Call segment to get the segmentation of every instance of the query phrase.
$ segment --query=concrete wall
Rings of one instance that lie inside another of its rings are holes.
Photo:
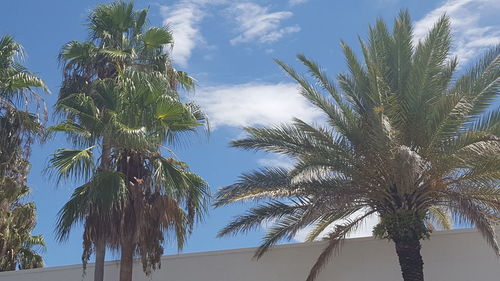
[[[137,262],[134,268],[134,281],[304,281],[312,264],[319,254],[324,244],[320,242],[278,246],[258,261],[251,260],[254,249],[241,249],[166,256],[162,258],[162,267],[148,279],[141,271],[141,265]],[[474,230],[455,230],[446,232],[435,232],[429,241],[424,241],[422,253],[424,257],[426,281],[500,281],[500,261],[479,234]],[[392,244],[387,241],[375,240],[371,238],[358,238],[347,240],[340,255],[333,258],[330,263],[319,276],[318,281],[401,281],[399,268]],[[81,265],[59,267],[0,273],[0,281],[92,281],[93,267],[89,264],[86,277],[82,277]],[[119,266],[117,262],[107,262],[105,272],[105,281],[118,281]]]

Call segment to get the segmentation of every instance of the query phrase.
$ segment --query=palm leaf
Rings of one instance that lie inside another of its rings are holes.
[[[59,149],[54,153],[49,161],[49,168],[53,170],[57,179],[57,182],[67,179],[71,177],[77,179],[88,179],[92,174],[95,169],[95,167],[92,150],[96,146],[92,146],[82,150],[66,149]]]

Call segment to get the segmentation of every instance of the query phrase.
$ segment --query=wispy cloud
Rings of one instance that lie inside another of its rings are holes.
[[[294,6],[298,5],[303,4],[309,1],[310,0],[289,0],[288,2],[290,6]]]
[[[202,107],[207,114],[213,127],[224,126],[240,127],[247,126],[256,126],[263,125],[268,126],[289,121],[294,117],[300,118],[308,122],[314,121],[322,114],[317,110],[300,95],[296,84],[290,83],[271,84],[255,83],[248,83],[246,84],[217,86],[200,88],[195,97],[195,101]]]
[[[164,18],[163,23],[171,28],[174,36],[174,46],[172,54],[174,62],[184,67],[186,67],[193,50],[198,43],[202,43],[204,40],[200,33],[198,25],[205,15],[200,8],[199,4],[192,1],[182,1],[173,6],[161,6],[161,13]]]
[[[282,21],[291,17],[293,13],[289,11],[270,12],[268,7],[264,7],[252,2],[245,2],[241,3],[233,3],[227,10],[230,17],[234,18],[237,25],[236,29],[240,34],[229,41],[233,44],[248,42],[267,43],[276,41],[288,34],[300,31],[300,27],[298,25],[282,26]]]
[[[490,47],[500,43],[500,24],[498,24],[498,15],[500,12],[500,1],[494,0],[446,0],[443,4],[426,15],[415,23],[414,35],[417,40],[424,38],[429,30],[438,19],[445,13],[450,17],[452,25],[453,37],[453,53],[458,56],[462,65],[464,65],[478,54]]]
[[[283,155],[277,154],[271,154],[273,155],[259,159],[258,162],[259,165],[265,167],[270,167],[291,168],[294,164],[294,160],[291,159]]]
[[[183,67],[187,67],[190,58],[195,48],[207,45],[201,31],[201,23],[205,17],[209,15],[214,6],[219,6],[219,10],[225,11],[225,14],[236,23],[236,31],[240,34],[229,41],[233,45],[246,42],[267,43],[274,42],[288,34],[300,31],[300,27],[296,25],[283,26],[282,21],[291,17],[293,13],[289,11],[283,11],[271,12],[268,7],[264,7],[252,2],[234,2],[227,0],[180,0],[175,4],[168,6],[160,6],[160,12],[163,19],[163,24],[170,27],[174,36],[174,47],[172,51],[172,56],[175,63]],[[306,2],[308,0],[291,0],[288,4],[295,5]]]

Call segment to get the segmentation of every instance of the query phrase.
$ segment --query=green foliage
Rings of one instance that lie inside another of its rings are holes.
[[[31,202],[25,202],[25,198],[29,192],[29,188],[18,183],[8,178],[0,178],[0,271],[5,271],[43,267],[44,263],[40,254],[45,248],[45,243],[42,236],[33,236],[31,233],[36,224],[35,205]]]
[[[381,222],[375,226],[373,232],[374,236],[381,239],[388,239],[392,241],[411,241],[425,239],[429,239],[431,230],[425,225],[424,221],[426,220],[425,215],[417,214],[410,210],[401,210],[396,213],[392,213],[381,216]]]
[[[86,180],[92,173],[95,167],[94,167],[92,150],[94,146],[81,150],[63,149],[59,149],[54,153],[52,157],[49,161],[49,165],[55,170],[55,173],[59,180],[69,178],[70,176],[77,179],[81,177]]]
[[[0,40],[0,271],[43,267],[43,260],[40,253],[46,246],[42,236],[35,236],[31,234],[36,224],[36,209],[34,203],[26,201],[26,197],[29,193],[29,188],[26,184],[29,167],[30,144],[35,140],[42,140],[45,134],[44,127],[38,115],[18,108],[20,104],[34,101],[39,107],[43,104],[41,97],[37,95],[36,89],[48,90],[43,81],[28,71],[18,60],[23,54],[22,47],[9,36],[2,36]]]
[[[127,194],[125,176],[119,172],[99,172],[85,184],[75,189],[70,199],[59,212],[58,217],[58,221],[56,231],[58,240],[62,241],[68,238],[71,228],[77,223],[83,223],[88,218],[89,214],[99,213],[109,224],[112,218],[110,215],[113,210],[120,210],[125,202]],[[105,228],[105,224],[96,226],[92,225],[91,227],[100,227]],[[98,229],[93,229],[92,232],[103,231]],[[89,239],[89,237],[84,237],[84,239]]]
[[[66,239],[72,227],[79,222],[84,225],[84,252],[82,258],[85,264],[90,257],[98,239],[104,239],[107,247],[117,249],[122,248],[124,241],[130,241],[133,252],[141,257],[144,271],[148,273],[159,265],[164,240],[176,239],[178,248],[182,248],[195,223],[205,212],[209,190],[207,184],[197,175],[189,171],[187,164],[174,159],[172,155],[164,156],[161,152],[165,145],[176,144],[186,134],[207,126],[206,118],[196,104],[182,102],[179,93],[180,88],[191,90],[194,86],[194,81],[189,75],[173,68],[167,51],[174,40],[168,27],[147,27],[147,10],[134,10],[134,4],[117,1],[110,4],[101,4],[89,14],[90,42],[71,41],[62,47],[59,57],[63,65],[64,78],[55,110],[65,119],[61,124],[51,127],[50,132],[64,132],[76,147],[72,149],[59,149],[50,161],[50,170],[60,179],[72,178],[88,180],[85,184],[77,188],[68,203],[60,210],[57,231],[58,237],[62,240]],[[93,153],[94,148],[100,148],[100,153]]]
[[[391,31],[381,19],[370,27],[366,42],[360,39],[361,57],[357,56],[351,47],[341,42],[348,71],[337,75],[335,81],[315,62],[302,55],[297,56],[309,75],[303,75],[281,61],[275,61],[299,85],[301,95],[322,112],[325,118],[321,124],[309,124],[299,119],[287,124],[281,124],[268,128],[245,128],[248,136],[230,143],[235,147],[280,154],[292,160],[292,168],[269,168],[242,175],[239,181],[218,191],[215,203],[217,207],[240,201],[256,201],[258,206],[237,217],[220,232],[221,236],[249,231],[264,222],[272,222],[256,255],[260,257],[271,246],[283,239],[292,239],[299,229],[310,228],[308,241],[323,237],[329,242],[309,273],[308,281],[314,280],[332,255],[338,250],[343,239],[361,225],[374,213],[382,219],[374,232],[377,236],[395,241],[427,238],[431,230],[450,228],[453,223],[464,223],[476,226],[494,251],[500,254],[494,227],[499,222],[500,202],[500,175],[499,108],[493,105],[498,98],[500,86],[500,47],[493,48],[462,76],[456,74],[458,59],[450,55],[451,38],[450,21],[446,16],[441,17],[425,37],[415,45],[409,13],[403,11],[395,20]],[[408,244],[419,245],[418,241]]]

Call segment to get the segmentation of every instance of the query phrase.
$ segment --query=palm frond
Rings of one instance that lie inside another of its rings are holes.
[[[111,210],[116,211],[122,208],[128,193],[125,182],[125,178],[123,174],[119,172],[99,172],[87,183],[75,189],[70,199],[61,209],[58,213],[57,225],[55,231],[57,240],[62,241],[66,240],[70,233],[71,229],[75,224],[82,223],[90,217],[95,216],[101,217],[101,221],[109,222],[111,218],[105,218],[111,214]],[[87,220],[87,223],[92,223],[92,220]],[[96,225],[98,228],[103,226]],[[98,221],[93,222],[98,223]]]
[[[51,169],[53,174],[57,179],[57,182],[67,179],[71,177],[77,179],[87,179],[91,176],[95,169],[94,158],[92,150],[96,146],[92,146],[82,150],[66,149],[59,149],[54,153],[49,161],[49,169]]]
[[[448,194],[451,201],[449,208],[453,212],[455,219],[458,223],[464,223],[473,225],[477,228],[496,254],[500,256],[500,249],[496,237],[496,233],[494,227],[495,222],[493,219],[493,214],[488,213],[488,210],[477,204],[469,198],[458,193]]]
[[[498,95],[500,84],[500,44],[487,52],[466,74],[459,78],[451,92],[462,92],[468,96],[469,100],[473,106],[467,115],[471,118],[475,118],[492,105]]]
[[[289,240],[293,238],[296,234],[298,230],[307,226],[311,223],[311,220],[304,220],[305,215],[308,210],[304,210],[298,213],[284,216],[277,221],[273,222],[272,226],[269,229],[264,236],[261,243],[255,253],[253,257],[257,259],[262,257],[271,247],[284,238]]]
[[[360,39],[362,61],[344,41],[342,47],[347,65],[347,72],[338,74],[335,84],[317,63],[303,55],[297,55],[310,76],[304,76],[285,63],[275,60],[278,65],[297,83],[303,96],[327,117],[321,126],[309,124],[298,119],[278,126],[244,128],[248,135],[231,143],[232,147],[274,153],[291,158],[292,168],[270,168],[243,174],[237,182],[218,191],[214,206],[218,207],[239,201],[256,201],[267,199],[272,201],[250,209],[243,215],[237,217],[221,231],[221,235],[244,233],[267,221],[273,225],[265,236],[255,256],[260,257],[272,246],[283,239],[291,239],[301,228],[312,227],[307,240],[315,240],[333,225],[337,227],[330,233],[329,242],[309,274],[308,281],[313,281],[346,236],[352,231],[370,214],[397,218],[411,216],[403,227],[400,223],[394,228],[413,229],[404,235],[406,240],[416,242],[436,226],[445,229],[458,222],[476,226],[497,254],[499,249],[493,226],[498,223],[500,166],[499,109],[494,103],[498,96],[500,73],[499,46],[495,47],[469,71],[457,81],[454,76],[459,58],[450,55],[451,37],[450,20],[445,14],[440,18],[425,37],[418,42],[414,41],[411,20],[408,11],[401,11],[390,31],[381,18],[369,30],[367,42]],[[401,240],[386,229],[387,237],[395,242]]]
[[[154,49],[163,48],[165,45],[174,43],[173,42],[173,37],[169,29],[165,27],[152,27],[143,33],[142,38],[143,41],[146,49]]]
[[[430,222],[431,222],[438,225],[444,230],[448,230],[452,229],[452,219],[449,212],[448,212],[444,209],[437,206],[432,206],[428,209],[429,215],[428,213],[429,217]]]
[[[307,208],[307,205],[297,204],[291,205],[278,201],[274,200],[253,208],[247,211],[246,214],[239,216],[232,220],[227,226],[220,230],[217,236],[221,237],[229,235],[236,235],[240,233],[244,233],[261,227],[263,223],[271,223],[276,220],[280,220],[281,218],[299,213]]]
[[[393,55],[387,56],[391,66],[390,69],[394,70],[389,73],[392,89],[394,89],[396,94],[404,96],[408,94],[407,90],[407,86],[412,64],[413,46],[412,42],[413,36],[413,32],[409,12],[406,10],[400,12],[399,16],[394,20],[393,31],[393,36],[394,40],[391,49]],[[404,100],[403,96],[400,100]]]
[[[361,216],[351,220],[344,224],[338,225],[336,227],[333,231],[329,233],[327,238],[324,240],[328,241],[327,247],[325,247],[310,271],[306,281],[314,281],[317,277],[322,269],[328,262],[335,251],[338,250],[341,245],[341,243],[346,236],[357,228],[362,222],[365,219],[374,212],[368,212]]]
[[[319,220],[315,222],[312,230],[308,233],[305,242],[312,242],[319,238],[324,238],[322,237],[318,237],[322,234],[330,227],[335,226],[335,223],[342,219],[353,215],[357,211],[361,210],[360,206],[352,209],[348,209],[342,212],[333,212],[322,215]]]
[[[256,199],[268,197],[284,197],[292,195],[294,192],[289,189],[290,181],[287,170],[282,168],[268,168],[262,170],[242,175],[238,183],[219,189],[217,193],[214,205],[219,206],[226,205],[232,202],[248,199]]]

